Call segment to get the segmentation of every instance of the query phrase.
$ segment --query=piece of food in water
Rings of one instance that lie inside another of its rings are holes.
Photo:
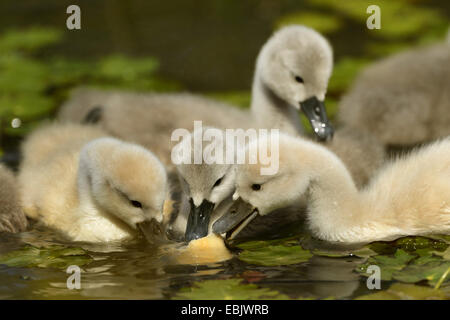
[[[233,256],[230,252],[226,247],[222,237],[215,234],[211,234],[207,236],[196,240],[190,241],[188,245],[182,248],[177,249],[176,252],[177,256],[176,257],[177,262],[181,264],[206,264],[219,262],[231,259]]]

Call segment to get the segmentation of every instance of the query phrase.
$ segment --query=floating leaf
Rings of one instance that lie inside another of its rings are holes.
[[[251,93],[248,91],[232,91],[230,92],[207,93],[206,94],[206,95],[214,99],[216,99],[225,103],[226,103],[243,108],[249,108],[251,101]]]
[[[337,12],[344,14],[358,22],[365,23],[370,14],[366,11],[369,6],[374,4],[378,5],[381,11],[381,29],[366,30],[375,36],[391,39],[403,37],[415,36],[431,28],[438,28],[443,24],[447,23],[446,17],[441,14],[439,10],[427,7],[421,7],[397,1],[383,0],[379,0],[375,3],[370,0],[357,0],[337,2],[333,0],[309,0],[312,4],[333,9]]]
[[[120,55],[112,55],[102,59],[99,63],[97,72],[97,76],[112,79],[116,79],[128,81],[134,81],[138,78],[143,75],[149,75],[158,69],[158,64],[157,60],[153,58],[128,58],[124,56]]]
[[[429,253],[435,250],[442,251],[446,249],[448,245],[442,236],[424,237],[411,237],[406,237],[400,238],[394,241],[387,242],[383,241],[374,242],[369,245],[370,248],[379,254],[389,255],[390,254],[394,254],[398,247],[408,252],[413,253],[420,255],[423,255],[428,252]]]
[[[420,286],[408,284],[394,283],[389,289],[370,294],[357,297],[356,300],[442,300],[449,299],[450,297],[448,294],[440,290],[437,290],[427,287]]]
[[[429,285],[434,286],[440,281],[443,282],[450,280],[444,275],[450,267],[450,261],[443,259],[447,254],[448,244],[440,240],[423,237],[405,237],[390,243],[384,243],[384,245],[395,245],[396,251],[394,255],[379,255],[371,257],[368,261],[357,268],[357,271],[365,274],[366,270],[369,265],[376,265],[380,267],[382,280],[396,280],[408,283],[415,283],[423,281],[427,281]],[[378,250],[383,243],[376,243],[371,245],[372,247],[376,245]]]
[[[440,256],[444,259],[448,261],[450,261],[450,247],[449,247],[443,252],[432,252],[435,254]]]
[[[19,50],[32,51],[45,47],[58,42],[61,39],[62,33],[60,30],[52,28],[44,27],[34,27],[24,30],[10,30],[4,33],[0,39],[0,51],[6,52]]]
[[[425,249],[430,251],[433,250],[443,251],[449,246],[445,242],[437,239],[433,239],[425,237],[415,236],[417,237],[404,237],[396,240],[394,243],[395,246],[409,252],[417,252],[418,250]]]
[[[241,282],[241,279],[226,279],[224,280],[208,280],[194,283],[193,287],[183,288],[175,295],[174,299],[205,300],[286,300],[290,298],[286,295],[282,294],[277,291],[266,288],[260,288],[253,284],[245,284]]]
[[[370,275],[366,273],[368,266],[373,265],[380,267],[381,271],[381,280],[387,281],[392,280],[392,274],[403,269],[409,262],[416,257],[407,253],[406,251],[400,249],[396,251],[394,256],[379,255],[370,257],[366,263],[362,264],[357,267],[356,271],[362,273],[367,276]]]
[[[7,118],[11,118],[16,117],[25,119],[29,119],[44,115],[49,113],[55,106],[55,102],[50,98],[42,95],[28,94],[29,95],[10,96],[3,95],[5,96],[0,95],[0,110],[1,110],[6,110],[4,116]],[[0,115],[4,113],[0,111]]]
[[[374,56],[384,56],[391,55],[409,48],[411,47],[411,43],[407,42],[400,42],[396,41],[393,43],[387,41],[384,41],[380,42],[369,42],[366,46],[365,48],[367,52]]]
[[[268,240],[260,240],[248,241],[237,244],[236,247],[241,248],[239,249],[250,250],[259,249],[272,245],[284,245],[286,246],[291,245],[295,245],[299,244],[299,240],[297,236],[293,236],[293,237],[284,238]]]
[[[248,263],[253,264],[267,266],[275,266],[295,264],[305,262],[309,260],[313,255],[309,251],[304,249],[300,245],[292,246],[274,245],[276,246],[269,246],[258,249],[246,250],[240,253],[238,257],[239,259]]]
[[[428,238],[435,240],[437,240],[443,242],[444,242],[450,245],[450,235],[429,235]]]
[[[158,67],[158,61],[152,57],[140,58],[130,58],[120,55],[110,55],[97,62],[89,62],[53,57],[46,60],[38,60],[31,54],[44,47],[57,42],[61,39],[62,32],[47,28],[33,28],[26,30],[12,30],[0,35],[0,85],[2,89],[0,93],[0,117],[8,124],[15,118],[19,118],[23,123],[18,129],[7,125],[0,128],[0,134],[7,136],[21,136],[27,133],[41,120],[49,117],[65,97],[71,88],[80,84],[99,87],[130,89],[137,91],[171,91],[179,89],[179,85],[174,82],[161,79],[154,74]]]
[[[393,279],[403,282],[410,283],[416,283],[425,280],[427,280],[430,285],[434,286],[440,280],[450,267],[450,262],[441,259],[432,261],[422,264],[418,264],[414,263],[406,267],[399,272],[396,272],[392,274]],[[450,280],[450,277],[446,277],[441,281],[444,282]]]
[[[362,258],[368,258],[368,257],[376,255],[376,252],[367,247],[363,247],[363,248],[355,250],[335,251],[314,250],[312,251],[314,255],[329,257],[333,258],[346,257],[354,256]]]
[[[329,83],[328,90],[332,93],[341,93],[345,91],[350,85],[360,70],[369,63],[369,59],[359,58],[355,58],[345,57],[340,60],[335,66],[331,77]],[[328,105],[327,110],[328,112]]]
[[[10,54],[6,55],[0,55],[0,86],[2,89],[1,94],[21,94],[23,95],[33,93],[31,94],[41,93],[45,88],[50,71],[46,65],[30,58],[15,54]]]
[[[50,68],[52,71],[48,81],[54,85],[58,85],[60,86],[68,84],[75,84],[79,81],[83,79],[89,78],[92,74],[93,66],[91,63],[73,60],[68,60],[60,58],[52,58],[49,63]]]
[[[81,266],[89,263],[93,260],[87,253],[86,251],[80,248],[57,246],[51,246],[44,248],[40,248],[28,245],[18,250],[10,252],[1,256],[0,257],[0,264],[4,264],[13,267],[29,267],[52,268],[66,269],[68,266],[73,265]]]
[[[295,264],[307,261],[313,256],[309,251],[302,248],[299,244],[299,236],[293,236],[291,237],[279,239],[251,241],[240,243],[235,247],[245,250],[239,254],[238,258],[243,261],[252,264],[267,266],[274,266]]]

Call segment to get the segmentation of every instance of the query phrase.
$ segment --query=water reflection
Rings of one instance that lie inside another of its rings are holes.
[[[221,263],[204,266],[186,266],[180,265],[176,255],[167,254],[172,250],[180,250],[181,244],[174,244],[161,250],[149,245],[141,240],[121,245],[98,245],[82,243],[70,244],[84,248],[93,259],[91,263],[82,267],[81,290],[68,290],[66,284],[68,276],[64,270],[39,268],[16,268],[0,265],[0,299],[84,299],[88,298],[97,299],[115,299],[119,298],[132,299],[163,299],[168,297],[167,288],[171,286],[174,278],[210,276],[219,273],[222,269]],[[0,255],[18,249],[27,244],[40,247],[47,247],[51,245],[68,245],[57,234],[41,226],[35,226],[32,230],[19,235],[4,234],[0,235]]]
[[[364,284],[358,274],[353,271],[361,259],[356,257],[334,258],[315,256],[305,263],[278,267],[263,267],[246,264],[235,257],[227,261],[202,265],[194,263],[190,265],[181,263],[193,263],[185,256],[182,261],[174,251],[179,253],[185,245],[181,243],[166,245],[162,249],[151,246],[142,239],[123,244],[102,245],[85,243],[69,244],[53,231],[36,224],[31,230],[18,235],[0,234],[0,254],[19,249],[25,245],[44,247],[52,245],[77,246],[87,251],[94,261],[82,267],[81,290],[68,290],[66,286],[68,275],[65,270],[49,268],[16,268],[0,265],[0,299],[170,299],[180,288],[192,285],[194,281],[205,279],[224,279],[237,276],[248,282],[255,282],[260,286],[272,288],[293,298],[303,297],[326,298],[352,298],[359,289],[364,288]],[[305,247],[330,250],[330,244],[318,242],[305,236],[301,239]],[[342,251],[342,247],[334,247],[333,249]]]

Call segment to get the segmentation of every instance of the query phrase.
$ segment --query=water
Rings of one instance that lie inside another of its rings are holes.
[[[142,238],[125,244],[104,246],[88,244],[68,244],[52,231],[42,227],[34,227],[29,231],[18,235],[0,234],[0,254],[20,248],[27,244],[42,247],[53,245],[58,245],[82,247],[93,260],[88,264],[82,267],[81,290],[68,290],[66,284],[68,276],[64,269],[48,268],[19,268],[0,265],[0,299],[172,299],[181,288],[190,286],[193,282],[208,279],[226,279],[238,277],[249,283],[257,282],[258,286],[275,290],[294,298],[303,297],[326,298],[330,297],[341,298],[349,298],[366,292],[365,279],[353,271],[363,259],[354,257],[334,258],[315,256],[305,263],[285,266],[265,267],[248,264],[239,260],[235,248],[235,257],[225,262],[202,265],[180,265],[174,256],[150,246]],[[171,247],[180,247],[178,243]]]

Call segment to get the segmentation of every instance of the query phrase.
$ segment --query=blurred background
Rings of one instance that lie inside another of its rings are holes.
[[[261,46],[276,29],[288,24],[303,24],[315,28],[329,39],[335,51],[335,69],[329,85],[327,100],[328,111],[333,118],[337,101],[360,69],[376,59],[410,47],[422,45],[444,39],[449,25],[450,5],[449,0],[349,0],[345,1],[321,0],[183,0],[158,1],[138,0],[122,1],[118,0],[1,0],[0,5],[0,154],[16,149],[22,136],[40,121],[53,116],[72,88],[82,85],[143,91],[192,91],[202,93],[246,108],[249,104],[252,76],[256,57]],[[66,25],[66,7],[75,3],[81,7],[81,30],[67,30]],[[368,30],[366,26],[368,15],[365,8],[375,3],[381,7],[381,30]]]

